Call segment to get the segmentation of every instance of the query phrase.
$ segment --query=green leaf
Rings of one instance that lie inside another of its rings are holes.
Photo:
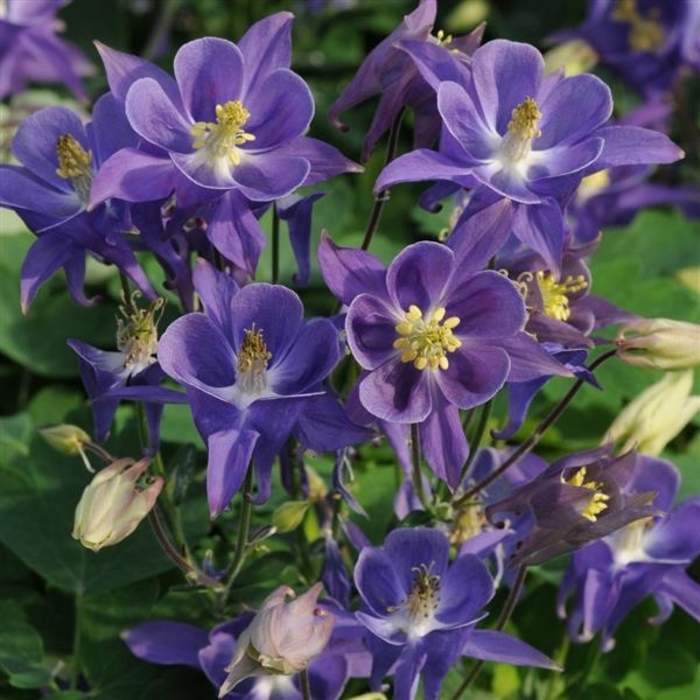
[[[71,538],[74,508],[91,477],[79,460],[58,454],[36,436],[28,446],[28,456],[4,456],[0,461],[0,480],[4,486],[0,490],[0,541],[27,566],[40,574],[53,586],[70,592],[105,591],[168,570],[172,565],[159,548],[147,524],[142,523],[134,534],[121,543],[96,553],[87,550]]]
[[[28,442],[34,426],[33,422],[30,416],[24,413],[9,417],[0,417],[0,451],[15,452],[25,456],[28,454],[27,442]]]
[[[27,623],[22,609],[15,601],[8,600],[0,602],[0,619],[2,623],[0,627],[0,666],[9,677],[10,684],[17,688],[37,688],[47,685],[51,680],[51,674],[43,665],[44,659],[43,644],[40,636],[32,626]]]

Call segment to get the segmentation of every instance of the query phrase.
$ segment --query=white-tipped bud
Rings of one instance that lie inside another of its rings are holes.
[[[700,325],[671,319],[657,318],[655,319],[640,319],[626,323],[621,329],[617,339],[618,353],[619,358],[629,364],[642,367],[666,370],[679,370],[691,368],[700,364]]]
[[[622,443],[620,449],[622,453],[632,449],[651,456],[658,456],[669,442],[681,431],[700,409],[700,396],[691,396],[693,381],[693,370],[688,370],[681,372],[668,372],[662,380],[649,387],[635,398],[618,416],[609,428],[607,440],[611,439],[617,443]]]
[[[141,479],[149,463],[147,458],[135,463],[132,459],[120,459],[96,474],[92,481],[85,489],[76,509],[74,525],[72,536],[84,546],[94,551],[118,543],[130,535],[153,507],[158,496],[164,485],[164,480],[160,477]]]
[[[74,456],[83,454],[83,447],[91,442],[90,436],[83,430],[77,426],[69,424],[63,424],[41,429],[37,430],[42,438],[54,449],[63,454]]]

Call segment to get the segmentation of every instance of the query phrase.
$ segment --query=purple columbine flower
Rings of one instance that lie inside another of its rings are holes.
[[[140,59],[106,49],[102,50],[113,91],[123,100],[129,122],[145,143],[141,149],[116,155],[99,184],[99,198],[123,195],[129,201],[138,196],[128,174],[147,184],[143,199],[159,199],[175,187],[179,200],[204,201],[233,188],[254,202],[269,202],[291,193],[302,184],[312,184],[337,173],[357,168],[332,147],[305,136],[314,112],[314,102],[307,84],[289,68],[291,60],[291,13],[277,13],[253,25],[237,44],[218,38],[197,39],[182,46],[174,58],[175,80]]]
[[[427,461],[439,477],[454,487],[468,449],[457,411],[480,405],[492,397],[503,386],[511,370],[511,361],[505,346],[522,329],[525,319],[525,304],[514,285],[502,275],[492,271],[477,271],[464,259],[459,259],[447,246],[431,242],[416,243],[403,250],[386,270],[378,260],[366,252],[337,248],[327,237],[321,244],[320,256],[322,271],[329,287],[341,300],[349,304],[345,327],[349,346],[364,372],[358,387],[358,398],[365,410],[382,421],[406,424],[420,424],[422,444]]]
[[[444,123],[439,152],[423,149],[411,152],[393,161],[383,170],[375,184],[376,192],[400,182],[431,180],[448,181],[456,187],[476,188],[463,216],[467,218],[486,204],[504,197],[512,202],[513,232],[518,238],[544,257],[551,270],[559,271],[564,243],[563,207],[585,175],[616,165],[674,162],[684,153],[663,134],[638,127],[606,126],[612,111],[612,100],[609,88],[598,78],[587,74],[564,78],[561,74],[545,75],[542,56],[533,46],[498,39],[476,49],[472,61],[472,79],[468,84],[455,82],[449,73],[437,86],[437,106]],[[429,67],[440,76],[440,65]]]
[[[437,11],[437,0],[421,0],[419,6],[404,18],[398,27],[368,54],[350,83],[329,109],[329,118],[339,129],[348,129],[339,119],[341,113],[377,94],[381,95],[372,123],[363,141],[362,160],[367,160],[383,133],[387,131],[404,108],[410,107],[415,113],[415,147],[430,147],[440,132],[440,118],[436,108],[434,92],[406,51],[406,41],[417,51],[425,51],[448,64],[455,75],[469,76],[469,57],[480,44],[484,29],[483,23],[467,36],[456,39],[439,31],[435,37],[432,33]]]
[[[230,663],[237,641],[249,626],[253,618],[253,612],[247,612],[235,619],[216,626],[210,631],[184,623],[168,621],[150,621],[124,632],[122,636],[132,653],[143,660],[162,665],[182,664],[202,669],[216,689],[221,687],[227,676],[226,668]],[[370,667],[370,659],[362,641],[363,629],[353,616],[326,599],[320,605],[335,617],[336,623],[330,641],[321,654],[311,661],[308,668],[312,697],[333,700],[339,698],[348,679],[354,677],[368,677]],[[298,675],[279,674],[261,676],[244,680],[224,696],[227,700],[301,700]]]
[[[86,95],[80,78],[94,73],[93,65],[76,46],[59,38],[56,34],[62,27],[62,23],[55,16],[58,9],[71,0],[4,0],[0,5],[0,83],[0,100],[23,91],[28,82],[56,82],[65,84],[78,99],[85,100]]]
[[[266,284],[252,284],[239,289],[230,278],[201,262],[195,273],[195,286],[207,312],[186,314],[169,326],[159,342],[158,359],[166,373],[186,387],[196,425],[207,443],[209,456],[207,486],[210,509],[213,518],[225,509],[242,484],[252,458],[254,464],[260,501],[269,498],[272,461],[295,428],[308,400],[326,393],[321,384],[341,357],[337,333],[331,322],[325,319],[304,320],[302,303],[297,295],[285,287]]]
[[[420,674],[427,700],[437,699],[443,680],[451,666],[463,655],[489,660],[554,669],[558,668],[551,660],[525,643],[501,632],[474,629],[476,623],[486,615],[481,610],[494,595],[493,581],[484,564],[475,555],[466,554],[449,563],[449,541],[441,531],[424,528],[394,530],[389,534],[383,547],[363,547],[355,569],[355,582],[362,599],[362,608],[356,615],[369,631],[368,647],[373,656],[371,683],[377,689],[385,675],[394,672],[394,700],[408,700],[415,697]]]
[[[156,295],[123,235],[133,228],[124,203],[112,203],[87,211],[94,177],[104,160],[117,150],[134,141],[135,137],[112,97],[106,94],[95,104],[92,121],[85,126],[76,112],[64,107],[51,107],[38,111],[22,122],[12,142],[12,154],[22,165],[0,165],[0,205],[14,210],[38,237],[27,254],[21,271],[22,305],[26,309],[41,285],[61,267],[65,269],[69,291],[75,300],[84,304],[89,303],[83,293],[83,285],[86,251],[107,262],[115,265],[132,279],[143,292],[152,297]]]
[[[655,491],[654,506],[657,512],[653,516],[630,523],[621,529],[575,553],[561,585],[558,605],[560,617],[566,620],[569,633],[574,641],[587,642],[602,630],[601,645],[606,652],[614,646],[614,632],[630,611],[648,596],[654,596],[660,609],[660,615],[652,621],[659,624],[668,618],[675,603],[700,622],[700,585],[689,577],[685,570],[700,553],[700,497],[692,497],[671,510],[679,483],[679,473],[673,465],[661,459],[638,455],[634,465],[634,473],[625,490]]]
[[[509,522],[507,515],[511,514],[518,519],[517,529],[521,540],[510,562],[511,566],[540,564],[550,559],[573,551],[595,540],[603,537],[637,520],[652,516],[657,512],[652,503],[655,494],[650,491],[630,491],[627,487],[632,477],[637,453],[630,452],[618,457],[610,456],[611,446],[607,445],[596,449],[570,455],[557,461],[530,482],[514,490],[512,494],[486,508],[486,516],[493,524]]]
[[[700,13],[696,0],[678,0],[672,3],[661,0],[589,0],[587,18],[578,27],[557,33],[549,39],[557,42],[583,38],[592,47],[598,56],[600,65],[611,70],[617,74],[644,96],[651,96],[668,91],[681,72],[684,62],[698,67],[698,35],[700,31]]]

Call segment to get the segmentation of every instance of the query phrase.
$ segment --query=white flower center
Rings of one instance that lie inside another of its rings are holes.
[[[533,98],[528,97],[519,105],[512,110],[512,118],[508,125],[508,131],[501,142],[501,158],[511,165],[515,165],[525,159],[530,154],[532,141],[541,135],[538,124],[542,114]]]
[[[78,141],[70,134],[64,134],[58,137],[56,148],[59,166],[55,172],[62,178],[70,181],[81,202],[88,204],[93,176],[92,169],[92,152],[84,150]]]
[[[396,606],[392,606],[386,611],[390,614],[388,619],[396,629],[403,632],[413,641],[423,637],[438,627],[435,618],[435,614],[440,602],[440,576],[431,573],[433,566],[432,562],[430,566],[423,565],[414,568],[414,579],[411,591],[406,599]]]

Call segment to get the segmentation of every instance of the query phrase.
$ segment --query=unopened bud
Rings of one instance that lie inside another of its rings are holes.
[[[150,460],[145,459],[135,463],[132,459],[121,459],[97,473],[90,484],[85,489],[76,509],[74,525],[72,536],[84,546],[94,551],[118,543],[130,535],[152,508],[165,483],[161,477],[141,480]]]
[[[309,505],[309,501],[289,501],[276,508],[272,516],[272,523],[278,532],[282,533],[291,531],[297,528],[301,523],[307,511]]]
[[[265,600],[261,609],[238,639],[231,662],[227,669],[228,675],[219,691],[219,698],[224,697],[241,681],[248,677],[262,675],[292,675],[305,670],[310,662],[323,651],[330,639],[335,622],[334,616],[318,606],[317,599],[323,584],[317,583],[306,593],[295,599],[293,589],[282,585]]]
[[[658,456],[669,442],[678,434],[700,409],[700,396],[690,397],[693,384],[693,370],[688,370],[681,372],[668,372],[662,380],[649,387],[635,398],[618,416],[608,430],[608,437],[616,442],[625,441],[619,450],[623,453],[635,448],[641,453],[652,456]]]
[[[582,39],[575,39],[563,43],[547,51],[544,55],[545,71],[551,73],[563,68],[565,76],[569,77],[588,72],[598,63],[598,55],[591,45]]]
[[[618,357],[628,364],[648,368],[671,370],[687,369],[700,364],[700,325],[671,319],[658,318],[656,319],[640,319],[626,323],[621,329],[617,339]]]
[[[310,501],[315,502],[322,501],[328,495],[328,490],[323,478],[319,475],[317,471],[308,465],[304,466],[308,484],[308,496]]]
[[[63,454],[74,456],[83,454],[83,446],[91,442],[90,436],[83,430],[77,426],[68,424],[62,424],[52,427],[40,429],[37,431],[45,441],[54,449]]]

